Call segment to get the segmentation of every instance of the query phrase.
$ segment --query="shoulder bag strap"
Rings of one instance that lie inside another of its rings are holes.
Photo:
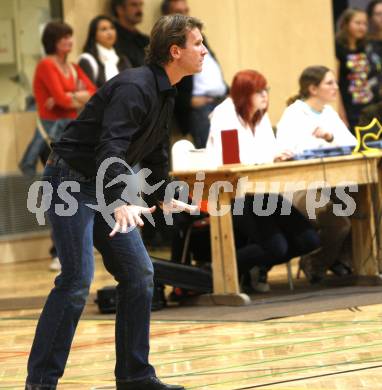
[[[37,125],[37,128],[39,133],[44,140],[50,148],[50,146],[51,140],[42,123],[39,117],[38,116],[36,121]]]

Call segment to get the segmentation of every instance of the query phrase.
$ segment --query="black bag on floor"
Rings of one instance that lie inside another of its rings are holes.
[[[94,302],[98,305],[99,311],[103,314],[115,313],[116,311],[116,286],[107,286],[97,290],[97,297]]]
[[[101,289],[97,290],[97,297],[95,300],[95,302],[98,306],[100,313],[105,314],[111,314],[116,312],[116,286],[106,286]],[[164,295],[164,286],[154,283],[154,291],[151,309],[152,311],[156,311],[161,309],[166,306],[166,301]]]
[[[154,292],[152,304],[152,311],[161,310],[166,304],[164,293],[164,285],[168,285],[185,289],[201,293],[208,293],[212,292],[212,277],[211,272],[197,267],[181,264],[155,258],[152,258],[154,269]],[[116,286],[107,286],[98,290],[96,302],[101,313],[115,313],[116,309]]]

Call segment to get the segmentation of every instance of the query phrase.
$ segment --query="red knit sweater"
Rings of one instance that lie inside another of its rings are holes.
[[[97,89],[78,65],[73,64],[77,74],[77,84],[73,73],[68,78],[62,73],[52,59],[47,57],[40,61],[36,68],[33,85],[35,99],[36,99],[39,116],[41,119],[50,120],[69,118],[73,119],[77,117],[77,110],[70,107],[71,103],[71,98],[65,94],[68,92],[76,92],[78,83],[81,82],[92,96]],[[50,110],[45,107],[45,103],[49,97],[53,97],[55,102],[54,107]]]

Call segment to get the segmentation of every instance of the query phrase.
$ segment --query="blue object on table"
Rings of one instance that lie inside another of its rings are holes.
[[[301,153],[295,155],[293,160],[302,160],[319,158],[332,157],[338,156],[347,155],[351,154],[354,149],[354,145],[348,145],[344,146],[337,146],[324,148],[320,148],[305,150]]]

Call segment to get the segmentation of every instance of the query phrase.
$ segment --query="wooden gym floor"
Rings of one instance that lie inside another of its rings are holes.
[[[153,321],[151,331],[151,361],[156,367],[158,376],[167,382],[184,384],[189,389],[233,390],[246,389],[369,389],[382,389],[382,304],[351,309],[347,309],[259,322],[179,321]],[[31,308],[27,301],[48,294],[54,275],[47,271],[48,262],[39,261],[19,264],[0,264],[0,301],[10,303],[10,307],[0,308],[0,389],[23,389],[28,354],[40,308]],[[113,389],[114,347],[114,321],[108,317],[85,315],[77,331],[66,372],[58,387],[58,390]],[[96,277],[91,292],[114,282],[104,270],[98,258]],[[272,278],[285,279],[285,266],[281,266],[272,271]]]

